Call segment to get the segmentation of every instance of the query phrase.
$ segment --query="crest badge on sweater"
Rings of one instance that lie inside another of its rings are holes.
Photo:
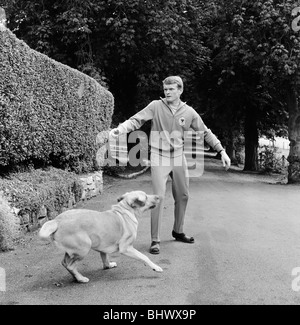
[[[179,120],[179,125],[181,126],[185,126],[186,121],[184,117],[180,117]]]

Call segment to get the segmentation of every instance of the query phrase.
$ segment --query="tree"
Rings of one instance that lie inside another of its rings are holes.
[[[185,96],[191,98],[190,94],[194,93],[193,83],[196,71],[202,70],[209,58],[209,53],[202,43],[203,33],[201,29],[201,20],[199,20],[198,1],[161,0],[147,1],[132,0],[128,2],[113,0],[105,3],[109,5],[102,14],[102,22],[99,31],[99,35],[105,35],[107,39],[103,41],[99,39],[97,52],[103,54],[99,58],[99,65],[109,58],[110,64],[103,68],[109,80],[113,92],[117,97],[117,110],[124,112],[126,117],[139,110],[155,98],[161,95],[162,87],[161,81],[169,74],[180,74],[190,87],[186,87]],[[127,104],[129,96],[131,102]]]
[[[103,1],[93,0],[82,1],[78,0],[71,0],[62,2],[57,0],[13,0],[9,9],[9,27],[15,32],[19,38],[23,39],[33,48],[44,53],[57,60],[105,81],[115,97],[115,117],[122,119],[131,115],[145,105],[151,100],[161,95],[162,86],[161,82],[168,74],[180,74],[187,83],[185,95],[194,94],[194,86],[195,73],[203,68],[209,58],[209,53],[202,43],[203,33],[201,26],[201,13],[198,9],[200,1],[194,0],[155,0],[151,1],[131,0],[107,0]]]
[[[298,39],[291,29],[291,11],[294,4],[290,1],[256,1],[252,2],[232,0],[227,2],[221,1],[210,1],[208,5],[214,8],[215,16],[211,21],[211,32],[208,42],[212,49],[212,74],[219,78],[214,90],[218,93],[221,88],[223,93],[229,96],[226,107],[231,106],[226,112],[229,119],[233,119],[232,123],[238,120],[234,117],[243,118],[246,152],[245,170],[256,170],[256,160],[258,140],[258,136],[265,134],[269,136],[284,135],[287,118],[287,110],[290,94],[295,78],[295,70],[298,60]],[[237,129],[240,127],[234,123]],[[218,105],[216,111],[219,112]]]
[[[263,77],[264,87],[269,90],[272,95],[279,102],[282,98],[288,110],[289,115],[288,132],[290,141],[289,168],[288,178],[289,182],[300,182],[300,139],[297,134],[300,134],[300,114],[298,104],[299,81],[297,80],[300,55],[300,34],[296,32],[292,29],[292,23],[294,19],[292,15],[297,4],[293,1],[279,1],[278,1],[254,2],[252,12],[257,14],[251,16],[246,20],[248,24],[254,24],[256,29],[256,38],[258,51],[257,55],[260,60],[260,72]]]

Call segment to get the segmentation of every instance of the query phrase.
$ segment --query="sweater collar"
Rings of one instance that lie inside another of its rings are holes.
[[[161,101],[172,111],[165,98],[160,97]],[[184,105],[185,107],[186,103],[181,101],[180,102],[180,103],[177,110],[175,111],[178,112]]]

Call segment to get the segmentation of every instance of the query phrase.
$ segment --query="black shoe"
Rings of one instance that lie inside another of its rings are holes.
[[[172,236],[178,241],[184,242],[187,243],[194,243],[194,239],[193,237],[189,237],[187,236],[183,233],[176,233],[173,229],[172,234]]]
[[[160,252],[160,242],[154,241],[152,241],[151,246],[149,252],[152,254],[159,254]]]

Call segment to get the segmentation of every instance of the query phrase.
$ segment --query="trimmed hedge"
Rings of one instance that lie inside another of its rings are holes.
[[[34,50],[17,38],[8,28],[5,31],[0,31],[0,168],[9,170],[17,166],[45,166],[50,165],[61,168],[67,168],[78,173],[90,171],[96,168],[96,154],[97,150],[96,137],[99,132],[109,129],[113,112],[114,100],[112,94],[93,79],[82,73],[65,65],[61,64]]]

